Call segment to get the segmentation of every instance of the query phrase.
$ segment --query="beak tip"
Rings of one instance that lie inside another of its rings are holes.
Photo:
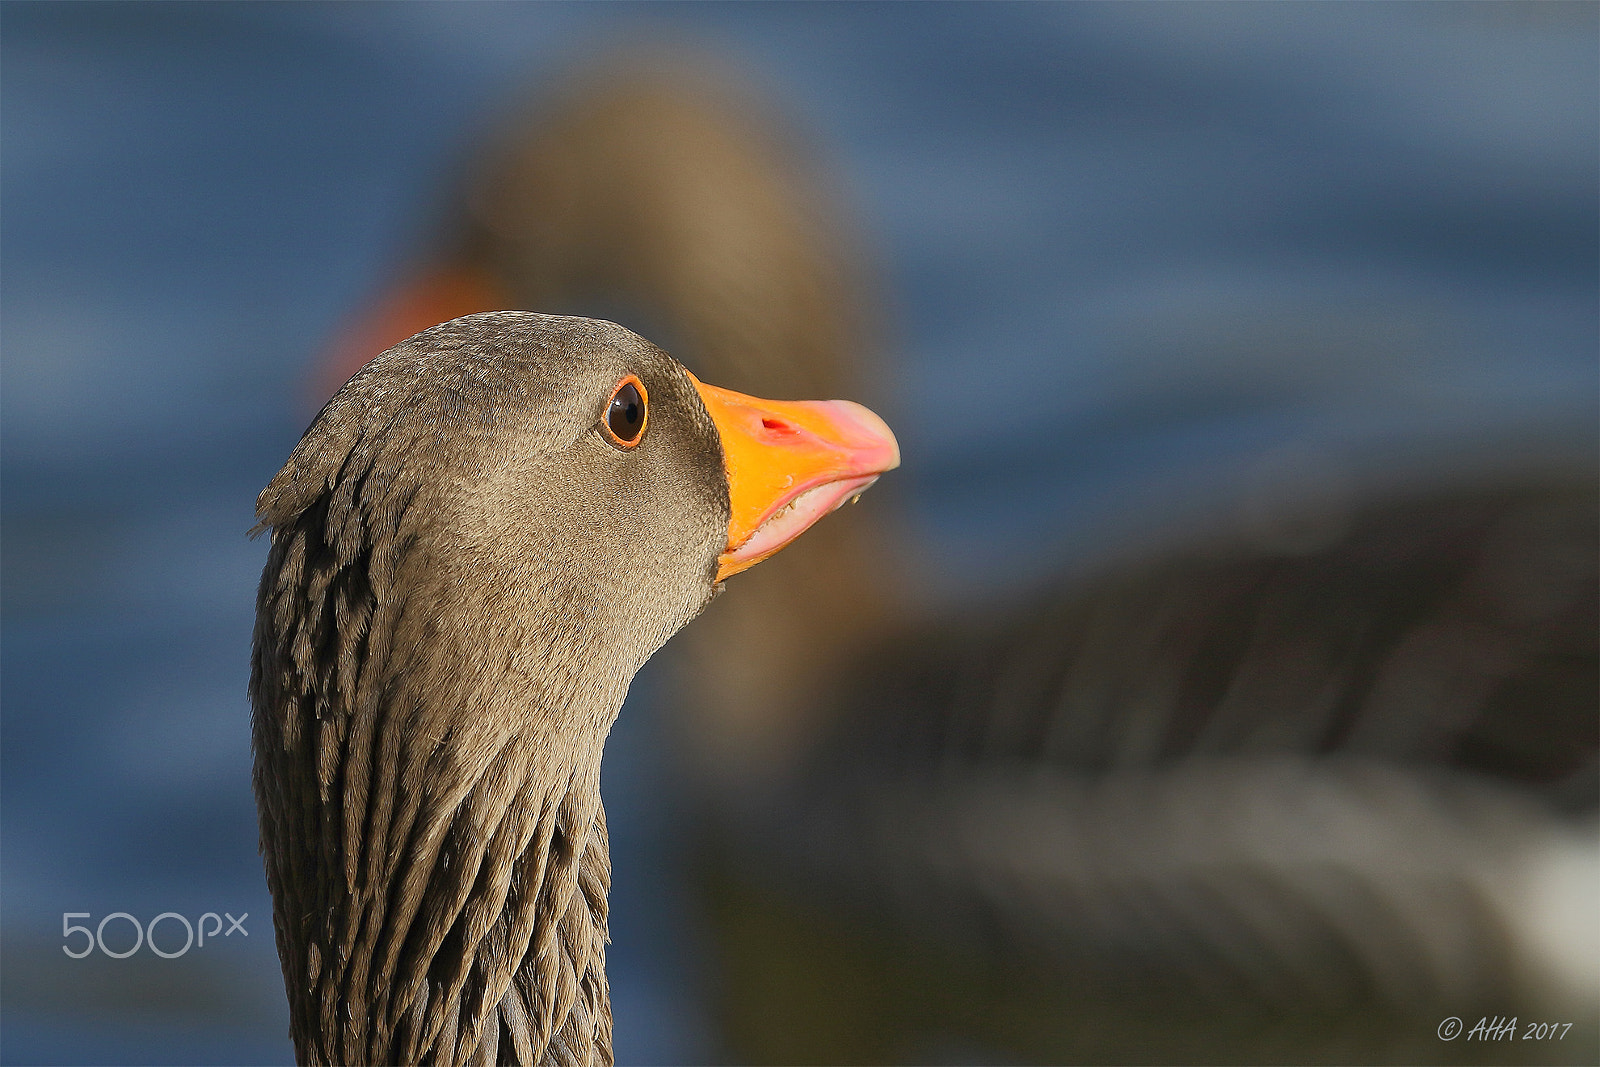
[[[834,400],[829,403],[836,406],[842,418],[840,422],[855,432],[851,435],[858,440],[852,442],[860,447],[865,458],[870,456],[870,464],[880,473],[900,467],[901,456],[897,438],[884,420],[870,409],[859,403],[847,400]]]

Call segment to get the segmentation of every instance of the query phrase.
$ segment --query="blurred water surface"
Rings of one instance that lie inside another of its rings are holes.
[[[884,406],[904,445],[905,552],[924,569],[930,598],[959,602],[1195,521],[1249,521],[1280,483],[1386,485],[1500,464],[1594,460],[1600,396],[1597,321],[1597,16],[1594,5],[314,5],[7,5],[0,9],[3,586],[3,1061],[16,1063],[265,1062],[291,1058],[249,784],[247,653],[263,545],[246,540],[255,498],[307,422],[310,363],[342,317],[388,278],[419,240],[461,155],[510,101],[615,39],[681,38],[729,56],[810,128],[855,208],[893,310]],[[692,1061],[716,1054],[664,864],[673,839],[649,713],[623,713],[605,767],[617,882],[611,970],[622,1062]],[[177,958],[66,959],[61,914],[249,912],[248,931]],[[648,671],[630,707],[648,705]]]

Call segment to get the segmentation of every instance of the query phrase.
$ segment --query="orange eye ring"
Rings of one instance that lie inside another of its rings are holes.
[[[621,449],[630,450],[639,444],[648,425],[648,395],[644,385],[637,376],[630,374],[616,384],[600,416],[599,425],[608,442]]]

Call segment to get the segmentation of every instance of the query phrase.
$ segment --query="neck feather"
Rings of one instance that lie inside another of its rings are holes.
[[[277,531],[259,597],[252,693],[262,843],[298,1056],[305,1063],[432,1062],[611,1063],[611,1016],[604,968],[609,880],[608,840],[598,787],[601,747],[626,688],[626,677],[600,681],[522,642],[489,643],[470,625],[454,625],[398,591],[408,587],[407,567],[426,565],[371,549],[350,561],[310,521]]]

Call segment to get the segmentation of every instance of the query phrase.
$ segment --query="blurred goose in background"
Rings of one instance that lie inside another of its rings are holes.
[[[471,166],[428,254],[340,333],[319,375],[318,404],[375,353],[440,320],[506,306],[601,317],[634,325],[692,366],[704,380],[769,397],[848,396],[880,411],[868,311],[872,292],[814,152],[741,75],[704,53],[633,48],[583,67],[507,119]],[[893,576],[894,556],[865,517],[848,508],[743,580],[698,624],[707,634],[673,658],[695,695],[679,707],[691,782],[742,787],[787,764],[807,743],[798,735],[827,713],[818,690],[862,641],[897,628],[903,585]]]
[[[1092,1061],[1592,1060],[1597,1030],[1597,675],[1596,478],[1592,463],[1533,461],[1327,496],[1300,485],[1263,527],[1198,526],[1091,570],[1072,569],[1031,594],[930,614],[880,521],[840,514],[718,600],[673,648],[680,754],[704,815],[701,884],[716,944],[717,1010],[729,1058],[743,1062]],[[835,200],[788,128],[713,62],[632,54],[592,67],[510,124],[474,169],[435,262],[350,336],[404,337],[406,308],[477,310],[460,302],[610,315],[662,337],[699,375],[762,395],[873,396],[877,371],[872,292]],[[1442,1043],[1441,1018],[1517,1015],[1576,1022],[1564,1043]]]
[[[731,875],[724,906],[739,929],[728,986],[747,1006],[738,1017],[758,1058],[775,1061],[804,1040],[805,1059],[916,1061],[995,1053],[1044,1062],[1583,1061],[1592,1050],[1597,987],[1595,794],[1596,496],[1593,481],[1576,475],[1368,502],[1325,549],[1289,556],[1219,539],[1133,562],[964,621],[931,622],[873,650],[839,681],[837,731],[744,827],[750,853],[767,852]],[[1434,1030],[1445,1017],[1496,1016],[1578,1023],[1565,1048],[1442,1046]],[[839,976],[836,954],[896,977]],[[878,940],[881,964],[856,947]]]

